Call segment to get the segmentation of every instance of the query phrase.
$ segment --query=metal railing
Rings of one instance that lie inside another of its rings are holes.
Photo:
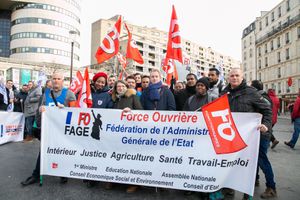
[[[255,43],[258,44],[264,41],[270,37],[283,30],[295,24],[300,21],[300,14],[298,14],[298,15],[291,19],[287,20],[288,21],[284,23],[268,33],[261,37],[262,38],[257,39]]]

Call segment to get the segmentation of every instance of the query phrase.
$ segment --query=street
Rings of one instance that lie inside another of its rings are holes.
[[[30,176],[34,167],[39,150],[39,140],[30,143],[11,143],[0,146],[0,196],[0,200],[23,200],[33,199],[37,200],[41,199],[45,200],[64,199],[77,200],[81,199],[96,200],[100,199],[104,200],[109,199],[131,199],[136,200],[145,199],[143,200],[158,199],[171,200],[188,199],[192,200],[196,199],[200,199],[199,194],[195,193],[189,196],[185,196],[183,191],[173,190],[156,190],[155,188],[145,187],[140,188],[136,193],[130,194],[126,194],[126,185],[117,185],[111,190],[105,190],[102,182],[91,188],[87,188],[85,183],[77,179],[69,179],[68,184],[60,185],[58,177],[45,176],[42,188],[37,183],[26,187],[22,187],[20,182]],[[291,138],[293,127],[288,116],[280,116],[278,122],[274,128],[274,135],[280,142],[274,150],[269,149],[268,155],[273,166],[277,188],[278,199],[287,200],[296,200],[300,199],[300,149],[299,140],[294,149],[291,149],[283,143]],[[260,186],[255,188],[255,192],[254,199],[260,199],[260,194],[264,191],[265,187],[264,183],[265,181],[262,173],[260,170]],[[235,197],[230,199],[242,199],[242,193],[236,192]]]

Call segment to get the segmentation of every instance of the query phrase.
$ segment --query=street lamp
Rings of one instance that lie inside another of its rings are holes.
[[[73,64],[73,56],[74,42],[76,38],[77,34],[77,32],[73,30],[71,30],[69,31],[69,35],[71,42],[71,58],[70,73],[70,86],[72,82],[72,78]]]

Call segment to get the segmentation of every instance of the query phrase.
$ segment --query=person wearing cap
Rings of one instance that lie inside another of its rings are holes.
[[[219,97],[217,96],[213,96],[212,94],[208,94],[209,85],[209,81],[207,77],[203,77],[196,81],[196,94],[195,94],[188,98],[183,107],[183,110],[186,111],[200,111],[202,106],[203,106],[217,98]]]
[[[92,108],[111,108],[113,107],[113,103],[110,94],[108,93],[109,89],[109,88],[107,84],[107,74],[103,72],[98,72],[100,73],[95,74],[93,78],[93,83],[91,87],[92,91],[92,99],[93,103]]]

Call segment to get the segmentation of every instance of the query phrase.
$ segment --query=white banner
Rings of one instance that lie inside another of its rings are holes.
[[[0,145],[5,143],[12,142],[16,142],[21,141],[23,140],[24,128],[24,123],[25,119],[23,115],[23,113],[15,112],[0,112]]]
[[[134,110],[130,113],[125,113],[120,110],[100,109],[85,109],[69,108],[59,109],[55,107],[47,107],[42,117],[41,174],[102,181],[169,188],[174,189],[210,192],[218,190],[224,187],[230,188],[253,195],[257,164],[259,141],[260,134],[256,127],[260,124],[261,115],[252,113],[233,113],[233,118],[240,134],[247,147],[237,152],[226,154],[216,154],[201,112],[151,111],[140,111]]]

